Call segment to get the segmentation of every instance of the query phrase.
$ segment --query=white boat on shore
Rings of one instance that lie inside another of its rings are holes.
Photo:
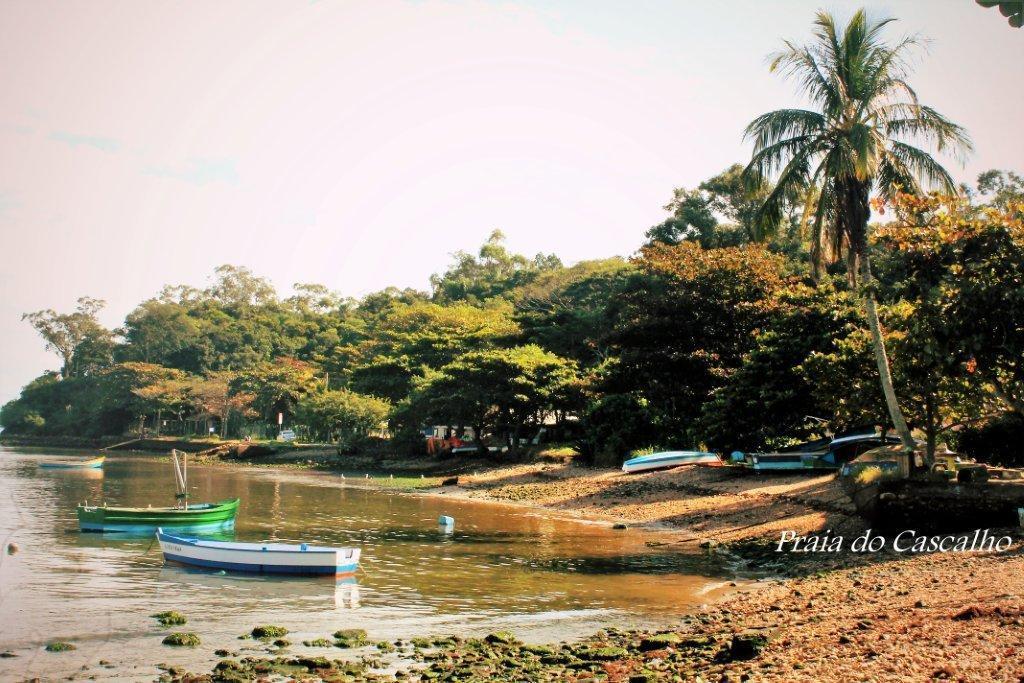
[[[627,474],[675,467],[685,465],[696,465],[719,466],[724,463],[716,453],[693,451],[665,451],[637,457],[623,462],[622,471]]]
[[[303,544],[247,543],[198,539],[171,535],[158,528],[156,535],[166,562],[219,570],[259,573],[272,573],[296,575],[342,575],[354,573],[358,567],[361,551],[356,548],[341,548],[314,546]]]

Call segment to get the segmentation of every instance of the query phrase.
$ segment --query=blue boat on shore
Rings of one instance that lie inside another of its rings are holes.
[[[864,452],[889,444],[899,444],[898,437],[882,433],[872,427],[839,434],[835,436],[799,444],[773,452],[761,453],[752,453],[734,452],[731,457],[733,464],[759,472],[770,471],[804,471],[808,472],[838,470]]]

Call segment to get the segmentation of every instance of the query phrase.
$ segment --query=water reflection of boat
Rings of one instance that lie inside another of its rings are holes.
[[[97,469],[102,468],[106,456],[100,456],[84,460],[80,459],[74,460],[69,459],[53,460],[45,460],[38,463],[39,468],[81,470]]]
[[[46,468],[41,471],[47,476],[51,478],[55,478],[62,477],[66,479],[73,479],[77,481],[88,480],[100,480],[104,478],[104,468]]]
[[[209,594],[231,593],[239,596],[239,600],[245,600],[249,594],[262,604],[281,601],[291,604],[307,604],[311,607],[327,604],[336,608],[355,609],[360,608],[361,588],[355,575],[336,576],[304,577],[284,575],[234,574],[179,565],[167,564],[160,571],[159,578],[163,583],[180,585],[181,590],[200,589]]]

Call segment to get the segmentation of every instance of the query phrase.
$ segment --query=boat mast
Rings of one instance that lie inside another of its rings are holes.
[[[178,459],[178,451],[172,448],[172,455],[177,489],[176,498],[180,506],[187,508],[187,455],[182,451],[182,460],[180,465]]]

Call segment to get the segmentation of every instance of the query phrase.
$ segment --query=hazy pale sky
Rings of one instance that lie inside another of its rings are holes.
[[[429,275],[444,268],[452,251],[476,248],[494,227],[504,230],[511,248],[526,253],[555,252],[567,262],[633,252],[677,185],[691,185],[750,155],[740,133],[754,115],[795,102],[794,86],[768,73],[764,59],[786,37],[806,41],[816,8],[848,13],[856,4],[794,0],[450,1],[354,0],[61,2],[6,0],[0,6],[0,225],[3,263],[0,284],[0,402],[14,397],[25,382],[60,363],[19,316],[42,307],[68,311],[82,294],[106,299],[103,322],[116,327],[132,307],[170,282],[204,286],[219,263],[245,264],[286,292],[294,282],[319,282],[350,296],[392,285],[426,288]],[[920,33],[933,39],[912,80],[922,100],[968,128],[978,149],[966,166],[950,165],[954,175],[969,180],[988,167],[1023,169],[1024,137],[1020,134],[1024,33],[969,0],[867,2],[874,14],[900,18],[889,34]]]

